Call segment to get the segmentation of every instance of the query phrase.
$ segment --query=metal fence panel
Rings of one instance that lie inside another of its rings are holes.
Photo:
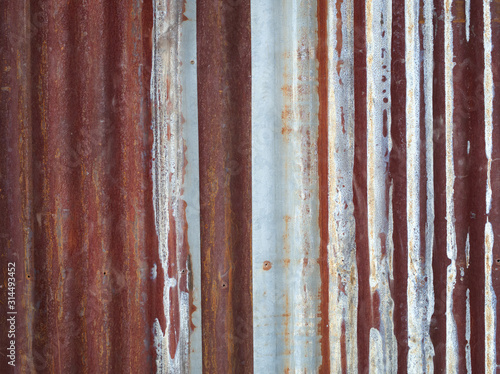
[[[496,0],[134,0],[110,1],[0,0],[0,259],[0,366],[4,372],[306,373],[495,373],[499,371],[500,332],[497,327],[497,296],[500,286],[500,103],[495,91],[499,84],[500,3]]]

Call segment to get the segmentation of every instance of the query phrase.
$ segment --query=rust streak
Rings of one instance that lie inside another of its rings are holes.
[[[330,352],[328,320],[329,312],[329,291],[328,249],[329,235],[328,224],[329,220],[328,211],[328,129],[329,125],[328,120],[328,61],[327,28],[327,8],[328,4],[326,0],[318,0],[317,5],[318,29],[318,38],[317,57],[319,65],[318,70],[318,86],[319,106],[318,119],[319,123],[317,147],[318,153],[319,195],[319,231],[320,235],[319,264],[321,282],[320,297],[320,313],[321,319],[318,327],[319,327],[322,360],[319,369],[320,373],[330,373]]]

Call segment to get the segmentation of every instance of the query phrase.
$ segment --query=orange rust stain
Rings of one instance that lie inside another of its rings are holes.
[[[293,90],[291,85],[287,84],[285,84],[281,89],[283,93],[283,96],[290,98],[292,97],[292,92]]]
[[[492,6],[491,7],[492,17],[492,22],[499,23],[500,23],[500,0],[493,0]]]
[[[284,122],[282,129],[282,135],[285,135],[287,137],[289,136],[292,131],[293,130],[289,127],[287,122]]]
[[[465,1],[463,0],[455,0],[453,8],[454,12],[453,16],[454,16],[453,22],[456,23],[465,23],[466,21],[465,6]],[[422,21],[419,23],[423,23],[423,19]]]
[[[288,137],[291,133],[293,131],[291,127],[289,126],[288,121],[292,119],[293,113],[289,106],[285,106],[283,110],[281,115],[283,124],[282,127],[282,135],[284,135],[285,139],[285,141],[288,140]]]
[[[265,261],[263,265],[263,270],[267,271],[271,269],[272,267],[272,263],[269,261]]]
[[[328,77],[328,24],[326,10],[330,4],[325,0],[318,0],[317,4],[318,24],[317,34],[318,38],[317,58],[318,64],[318,96],[319,100],[317,149],[318,167],[319,197],[320,205],[318,221],[320,236],[319,258],[318,259],[321,282],[319,311],[321,318],[318,327],[321,336],[320,345],[322,360],[317,372],[324,373],[330,372],[330,359],[328,319],[329,294],[328,287],[329,280],[328,263],[328,252],[327,248],[329,240],[328,227],[329,216],[328,197],[328,145],[328,80],[324,77]],[[342,20],[340,16],[337,22],[337,52],[340,57],[342,46]],[[307,130],[303,137],[305,149],[311,149],[311,134]],[[312,160],[310,155],[305,163],[305,169],[312,170]],[[308,258],[304,258],[304,271],[308,264]],[[340,73],[341,61],[337,65],[337,72]],[[340,10],[341,0],[337,1],[337,9]]]
[[[419,19],[418,23],[420,24],[424,24],[425,23],[424,12],[424,1],[422,0],[420,0],[420,4]]]
[[[285,294],[285,312],[282,316],[284,317],[284,325],[285,329],[284,333],[285,341],[284,339],[285,351],[285,355],[290,355],[291,353],[291,343],[290,339],[291,335],[290,326],[290,319],[291,315],[290,310],[289,295],[287,294],[289,293]]]

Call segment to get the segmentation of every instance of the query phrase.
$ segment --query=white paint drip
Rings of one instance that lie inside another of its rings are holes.
[[[446,210],[447,244],[447,255],[451,262],[447,269],[446,306],[446,372],[450,374],[458,372],[458,339],[455,319],[453,313],[453,294],[455,286],[457,273],[456,265],[457,249],[455,226],[454,203],[454,183],[455,177],[453,159],[453,103],[454,99],[453,76],[453,69],[454,65],[453,58],[452,2],[452,0],[444,0],[445,19],[444,23],[445,27],[445,33],[444,37],[445,45],[445,123],[446,145]]]
[[[493,265],[493,250],[494,238],[493,229],[491,223],[487,221],[485,228],[485,358],[485,373],[490,374],[495,374],[497,365],[496,358],[496,342],[497,320],[497,299],[494,291],[492,275]]]
[[[465,252],[466,258],[466,268],[469,268],[470,264],[470,243],[469,232],[467,233],[466,242]]]
[[[469,41],[470,37],[470,1],[472,0],[465,0],[465,9],[466,27],[466,38],[467,42]]]
[[[492,198],[491,177],[493,122],[493,108],[494,86],[492,68],[492,60],[491,56],[492,48],[491,11],[491,0],[483,0],[484,44],[484,84],[485,118],[485,150],[487,161],[486,214],[489,216],[492,204]],[[485,373],[490,374],[496,373],[497,366],[496,351],[497,309],[497,300],[493,285],[492,273],[493,269],[493,256],[494,234],[492,225],[487,216],[487,221],[485,227],[485,359]]]
[[[329,305],[330,372],[342,374],[341,341],[343,324],[345,329],[346,359],[348,372],[358,372],[357,330],[358,289],[357,282],[354,210],[353,197],[354,137],[354,94],[353,61],[354,41],[352,32],[353,26],[353,0],[347,0],[342,3],[338,13],[336,3],[332,0],[328,4],[327,24],[328,56],[328,114],[329,132],[328,146],[329,230],[330,235],[328,247],[329,281],[330,296]],[[337,26],[341,23],[342,40],[337,40]],[[338,54],[339,42],[342,46]],[[337,69],[341,63],[341,69]]]
[[[154,346],[157,356],[156,361],[157,373],[176,374],[181,373],[189,373],[187,356],[189,358],[189,345],[186,339],[190,336],[180,333],[178,347],[173,358],[170,355],[168,333],[170,331],[171,321],[167,318],[166,332],[164,335],[159,322],[156,318],[153,327]],[[189,294],[186,292],[181,292],[179,310],[180,314],[189,315]],[[187,323],[189,321],[181,319],[181,329],[185,329],[188,328]],[[169,287],[165,287],[165,292],[169,292]]]
[[[466,363],[467,373],[472,373],[471,356],[471,348],[470,344],[471,336],[471,329],[470,302],[470,289],[467,289],[466,294],[466,344],[465,348],[466,352]]]
[[[155,280],[157,277],[157,265],[155,262],[151,270],[151,274],[150,278],[153,280]]]
[[[391,81],[390,77],[392,25],[392,2],[384,0],[379,1],[367,0],[366,5],[367,84],[367,159],[368,237],[370,260],[370,274],[369,279],[371,294],[378,294],[380,302],[379,310],[380,318],[380,326],[376,334],[372,329],[371,335],[378,338],[370,340],[370,357],[375,357],[377,361],[375,373],[397,373],[397,343],[394,332],[393,314],[394,304],[389,287],[390,271],[389,257],[387,253],[390,242],[388,238],[389,225],[387,211],[388,200],[382,191],[386,191],[389,187],[387,183],[391,124],[391,100],[390,93]]]
[[[426,245],[424,275],[427,279],[426,283],[425,308],[426,317],[423,328],[424,344],[424,354],[427,373],[434,373],[433,359],[435,354],[434,347],[430,335],[430,328],[435,302],[432,261],[433,261],[434,233],[434,220],[435,216],[434,209],[434,141],[433,137],[434,133],[433,92],[434,51],[433,48],[434,42],[433,37],[434,33],[433,22],[433,17],[434,5],[432,0],[424,0],[424,24],[423,28],[424,40],[424,58],[423,62],[424,70],[424,93],[425,115],[426,153],[427,189],[426,209],[427,215],[426,219],[425,238]]]
[[[153,54],[153,67],[151,81],[151,92],[153,104],[153,131],[154,135],[152,172],[153,176],[153,199],[156,231],[158,238],[160,264],[154,266],[151,272],[153,279],[157,278],[157,266],[161,266],[164,274],[163,305],[163,316],[166,321],[165,333],[160,327],[158,317],[152,329],[157,353],[156,364],[158,373],[178,373],[201,369],[201,329],[190,332],[190,294],[179,287],[178,275],[169,278],[169,269],[187,270],[184,274],[190,271],[194,283],[187,286],[191,289],[193,302],[198,301],[200,265],[199,258],[199,220],[187,209],[198,210],[198,190],[192,187],[198,184],[198,145],[196,113],[196,73],[194,63],[196,59],[195,48],[195,37],[194,0],[188,0],[185,5],[174,0],[154,0]],[[192,232],[189,238],[192,270],[188,260],[182,260],[180,254],[188,249],[183,247],[184,239],[188,234],[183,227],[185,218]],[[171,293],[173,288],[178,298],[179,321],[170,321],[170,310],[172,306]],[[175,224],[176,247],[169,247],[168,240],[171,224]],[[193,324],[199,326],[199,314],[201,309],[198,304],[197,311],[191,315]],[[168,263],[169,253],[177,252],[177,263]],[[175,339],[169,334],[176,333]],[[193,61],[193,65],[185,61]]]
[[[492,149],[493,119],[493,104],[494,88],[492,66],[492,57],[491,59],[492,47],[491,19],[490,0],[483,0],[484,42],[484,89],[485,111],[485,150],[488,164],[487,165],[487,183],[486,206],[486,214],[490,213],[492,201],[491,174]]]
[[[407,191],[408,277],[407,296],[408,308],[408,343],[409,347],[407,369],[409,373],[433,372],[433,363],[434,349],[429,335],[431,318],[434,308],[433,302],[434,298],[432,282],[432,256],[434,212],[433,203],[433,150],[432,129],[433,125],[432,108],[432,77],[432,6],[430,1],[424,2],[424,23],[423,27],[425,60],[421,62],[420,51],[419,22],[420,1],[416,0],[407,0],[405,4],[406,82],[406,118],[407,160],[406,164],[407,176]],[[423,177],[420,172],[421,161],[420,156],[421,145],[420,134],[422,130],[420,126],[421,116],[425,118],[426,146],[427,195],[426,200],[427,207],[425,230],[425,243],[421,242],[420,208],[419,201],[423,198],[420,186],[420,181]],[[421,105],[420,101],[421,71],[422,67],[425,71],[423,86],[425,93],[424,99],[425,113],[420,112]],[[425,245],[425,258],[421,259],[422,245]]]

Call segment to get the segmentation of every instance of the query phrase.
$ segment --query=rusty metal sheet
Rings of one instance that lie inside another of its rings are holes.
[[[496,373],[500,369],[497,295],[500,291],[500,102],[497,93],[499,82],[500,3],[496,0],[182,0],[0,1],[0,372],[183,373]]]
[[[2,268],[0,313],[2,317],[0,366],[2,372],[146,372],[154,370],[152,328],[155,315],[164,323],[162,299],[163,282],[151,278],[151,269],[159,262],[157,237],[155,233],[151,171],[152,142],[150,98],[152,3],[139,1],[92,1],[64,2],[48,1],[2,1],[0,5],[1,88],[1,224]],[[8,265],[15,261],[15,309],[7,309]],[[8,338],[7,325],[8,311],[15,311],[15,338]],[[7,349],[12,339],[15,343],[15,368],[8,364]]]

